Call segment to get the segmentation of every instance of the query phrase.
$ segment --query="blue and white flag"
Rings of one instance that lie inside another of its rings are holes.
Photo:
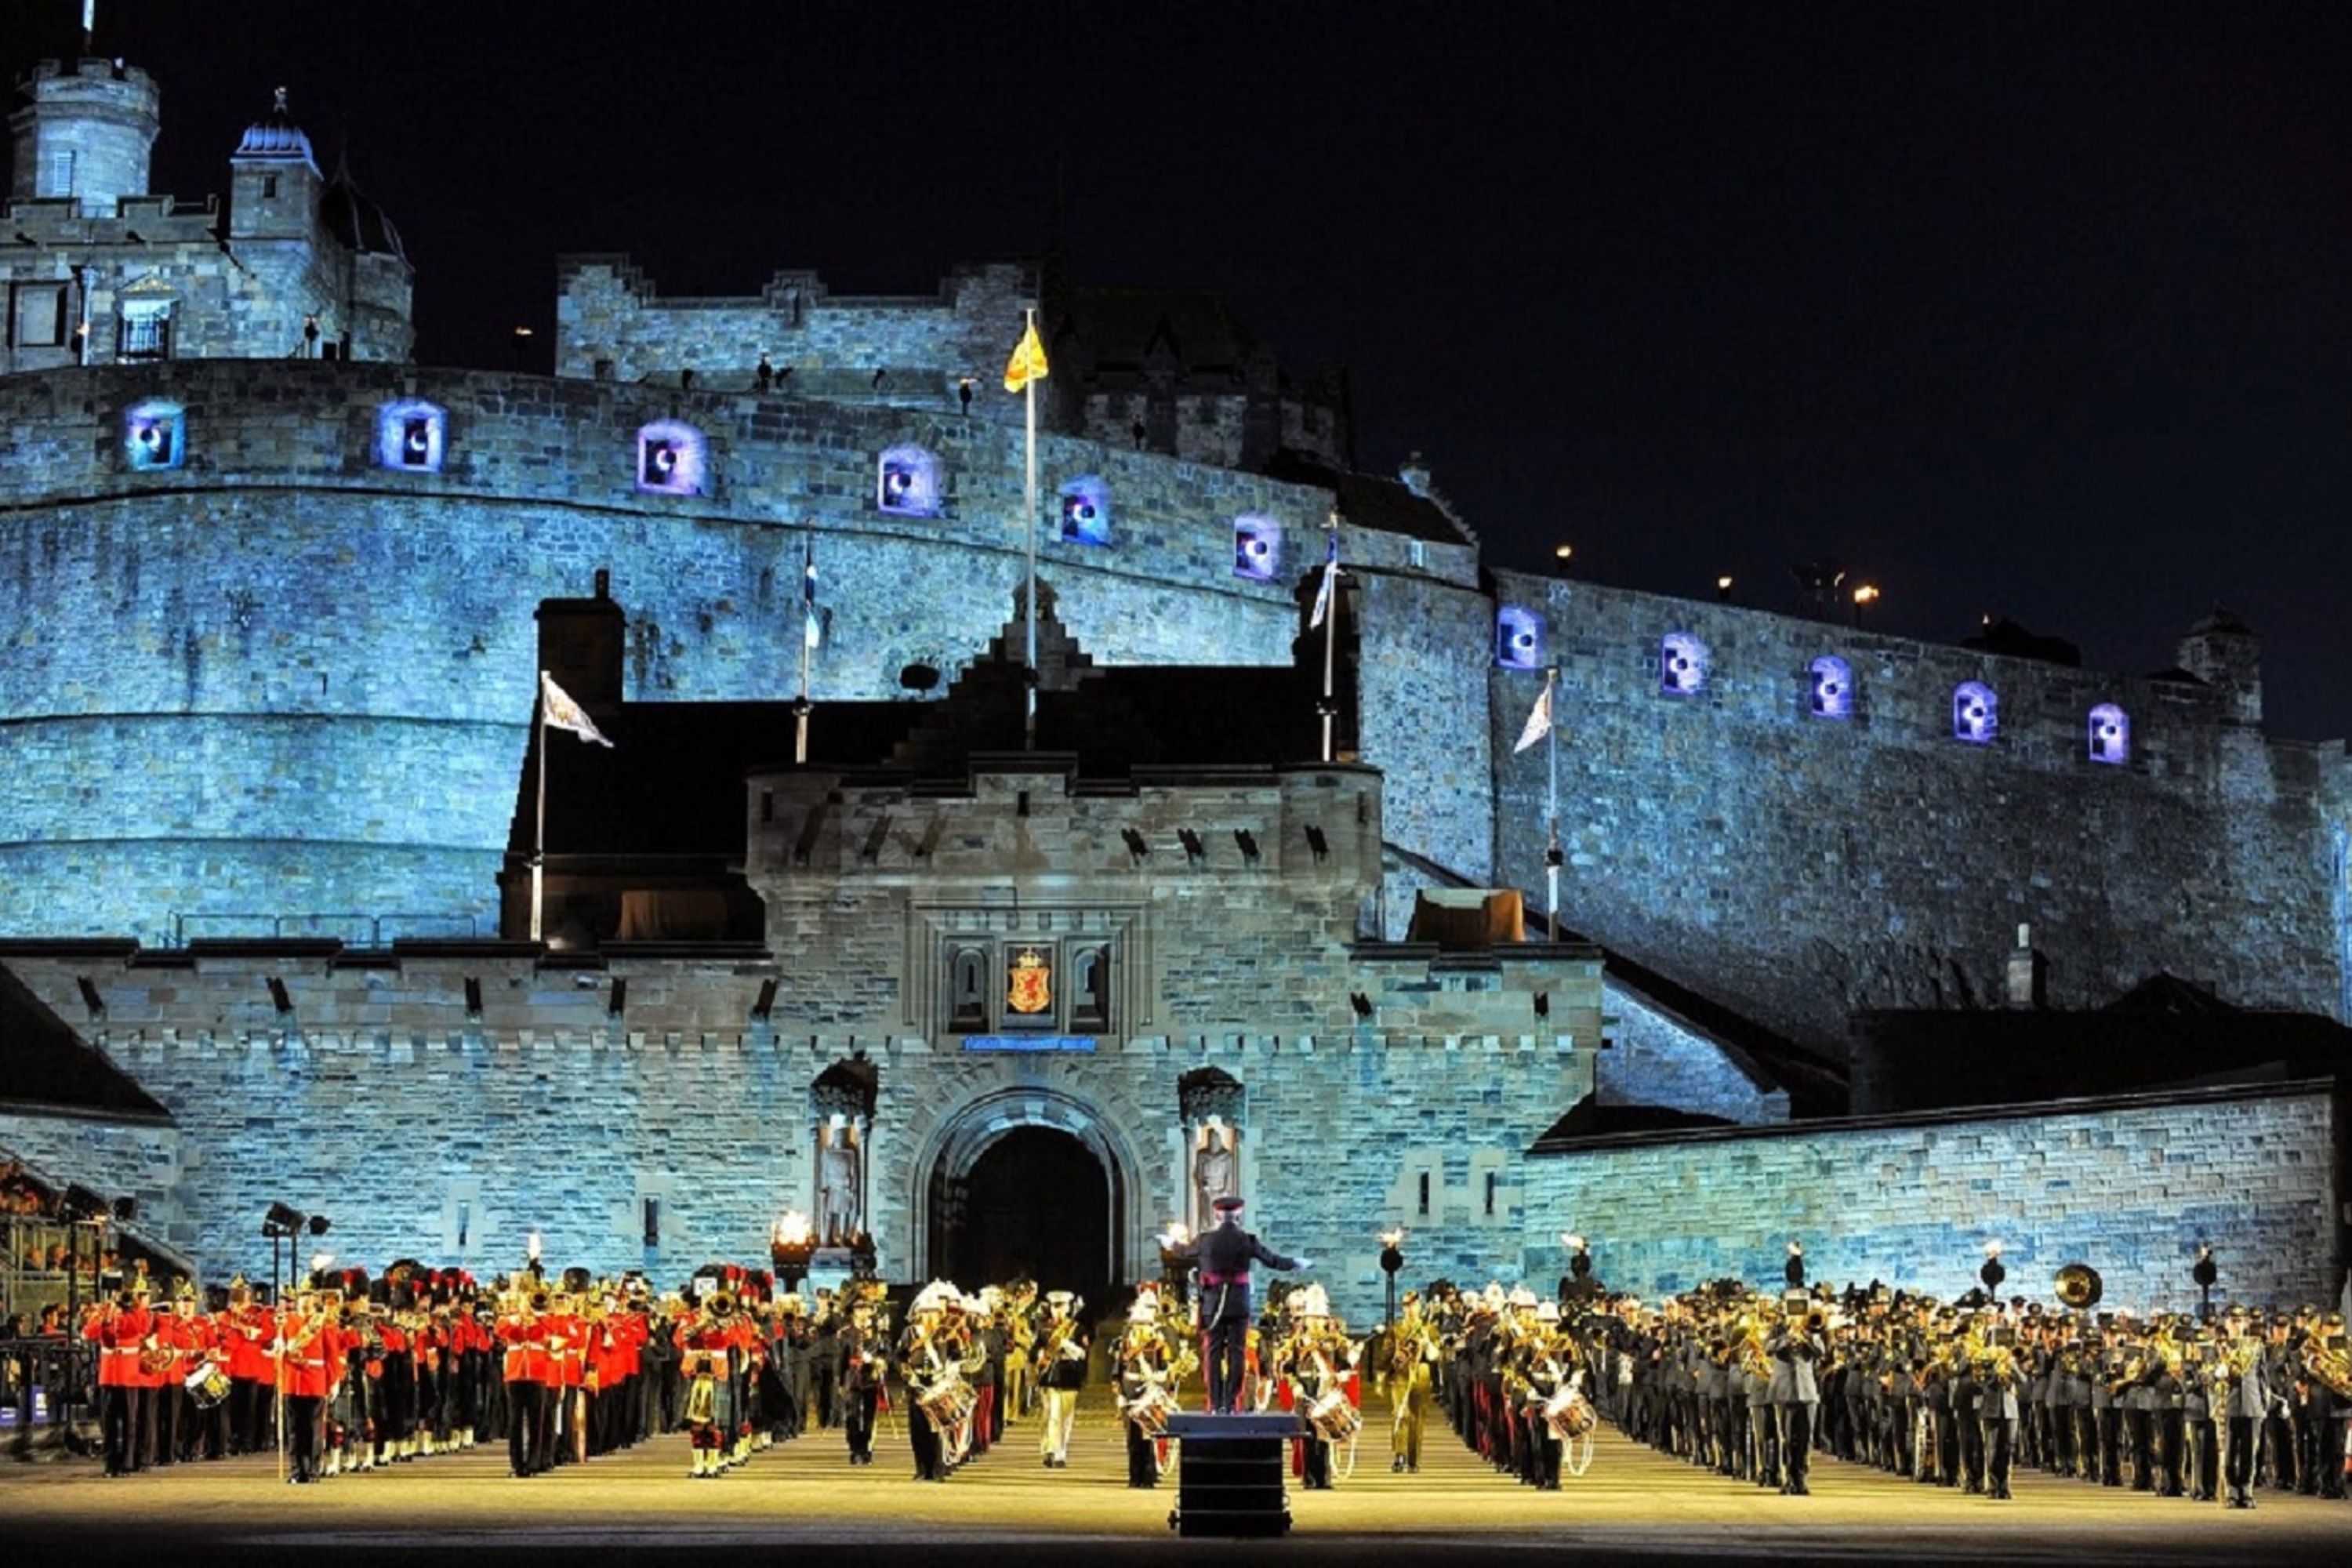
[[[814,558],[813,538],[805,544],[803,580],[803,629],[804,646],[811,650],[821,647],[824,638],[824,613],[818,605],[817,593],[818,574]]]
[[[1321,628],[1328,616],[1335,597],[1337,578],[1339,573],[1339,533],[1337,528],[1328,531],[1328,553],[1310,614],[1309,629]]]

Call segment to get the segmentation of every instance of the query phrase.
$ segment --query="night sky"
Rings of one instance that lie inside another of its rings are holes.
[[[1297,374],[1338,360],[1351,372],[1360,464],[1384,472],[1418,448],[1500,566],[1540,567],[1568,541],[1580,575],[1704,597],[1727,571],[1744,603],[1790,608],[1793,561],[1827,555],[1885,589],[1874,626],[1955,641],[1991,612],[2077,641],[2092,667],[2146,672],[2171,663],[2173,637],[2218,602],[2264,634],[2271,731],[2315,739],[2352,730],[2352,5],[1087,5],[283,4],[100,0],[99,49],[150,68],[165,94],[154,187],[192,201],[226,189],[226,155],[281,82],[327,167],[341,151],[402,230],[417,269],[420,359],[503,367],[513,324],[532,324],[544,364],[558,251],[629,250],[667,293],[751,293],[778,267],[814,268],[837,292],[928,292],[955,262],[1038,254],[1060,182],[1079,281],[1216,287]],[[79,49],[75,0],[0,0],[0,66]]]

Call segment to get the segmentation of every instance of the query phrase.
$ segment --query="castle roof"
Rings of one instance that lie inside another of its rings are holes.
[[[296,159],[315,164],[311,143],[289,113],[287,89],[276,89],[271,110],[247,127],[234,155],[241,159]]]
[[[336,169],[321,193],[320,210],[323,227],[345,247],[359,254],[389,256],[405,261],[407,258],[398,232],[380,206],[358,186],[350,174],[347,161],[339,159]]]
[[[157,1122],[170,1120],[166,1110],[102,1055],[86,1046],[68,1024],[0,963],[0,1062],[6,1064],[1,1076],[0,1106],[20,1109],[60,1110]],[[21,942],[4,945],[37,952],[47,943]]]
[[[1876,1010],[1858,1014],[1853,1069],[1856,1113],[1893,1112],[2134,1092],[2178,1087],[2345,1075],[2352,1070],[2352,1029],[2317,1014],[2240,1007],[2189,982],[2158,972],[2104,1005],[2089,1009],[2020,1008]]]
[[[1475,544],[1476,540],[1434,498],[1418,493],[1402,480],[1335,468],[1310,455],[1287,447],[1276,452],[1264,468],[1268,479],[1332,490],[1343,518],[1352,524],[1421,541],[1455,545]]]

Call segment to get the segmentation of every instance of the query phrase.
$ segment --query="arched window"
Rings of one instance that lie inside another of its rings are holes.
[[[940,489],[937,459],[928,449],[910,444],[893,447],[882,452],[877,467],[877,506],[883,512],[904,516],[936,517],[940,510]]]
[[[636,489],[646,492],[674,495],[699,495],[705,492],[706,468],[706,446],[701,433],[677,421],[656,421],[641,427],[637,437]]]
[[[984,1032],[989,1026],[989,963],[986,953],[979,948],[964,947],[954,950],[950,956],[950,1029],[955,1033]]]
[[[1281,526],[1272,519],[1259,513],[1245,513],[1234,521],[1234,574],[1254,581],[1273,581],[1280,570],[1281,553]]]
[[[1498,611],[1496,620],[1496,658],[1498,665],[1506,668],[1530,669],[1540,668],[1544,659],[1542,623],[1535,612],[1517,606],[1505,606]]]
[[[1073,479],[1060,487],[1060,539],[1066,542],[1108,545],[1110,542],[1111,515],[1108,488],[1099,477],[1088,475]]]
[[[378,412],[377,459],[379,466],[392,469],[425,472],[441,471],[445,448],[446,415],[444,409],[430,402],[412,399],[382,405]]]
[[[1852,717],[1853,703],[1853,681],[1850,667],[1840,658],[1825,655],[1813,658],[1809,667],[1809,710],[1813,716],[1841,720]]]
[[[1996,693],[1989,687],[1978,681],[1968,681],[1959,684],[1954,690],[1952,701],[1952,729],[1955,739],[1972,744],[1990,744],[1998,735],[1998,701]]]
[[[1688,696],[1704,692],[1707,683],[1710,656],[1707,647],[1700,639],[1685,632],[1668,633],[1661,641],[1659,654],[1659,676],[1661,690],[1667,695]]]
[[[185,458],[185,414],[179,403],[152,398],[135,405],[125,413],[123,458],[132,470],[174,469],[183,467]]]
[[[2089,710],[2087,741],[2089,760],[2096,763],[2116,765],[2127,763],[2130,759],[2130,723],[2127,714],[2117,705],[2103,702]]]

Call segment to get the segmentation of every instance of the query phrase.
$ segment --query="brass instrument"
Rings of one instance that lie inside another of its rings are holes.
[[[2327,1341],[2315,1335],[2304,1340],[2301,1352],[2304,1367],[2312,1379],[2325,1384],[2340,1396],[2352,1397],[2352,1352],[2347,1352],[2344,1340]]]
[[[2053,1291],[2059,1300],[2067,1307],[2077,1310],[2094,1308],[2103,1297],[2103,1282],[2097,1270],[2087,1264],[2078,1261],[2067,1264],[2058,1270],[2053,1282]]]

